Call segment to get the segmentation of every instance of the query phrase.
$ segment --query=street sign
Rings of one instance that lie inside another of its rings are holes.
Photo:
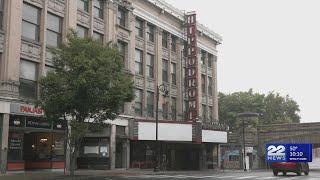
[[[312,144],[266,144],[266,158],[267,162],[312,162]]]

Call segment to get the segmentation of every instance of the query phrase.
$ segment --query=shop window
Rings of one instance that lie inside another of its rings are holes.
[[[9,133],[8,146],[8,161],[11,162],[15,162],[22,161],[23,159],[22,147],[23,141],[23,133],[15,132],[11,132]]]
[[[36,77],[37,71],[37,64],[31,61],[21,60],[20,63],[20,76],[19,80],[20,84],[19,89],[19,96],[25,98],[29,98],[36,99],[37,95],[37,75]]]
[[[40,33],[39,34],[40,20],[40,9],[27,3],[25,3],[23,4],[22,21],[22,37],[36,41],[39,41],[39,37]]]
[[[116,135],[121,136],[125,136],[126,135],[125,130],[125,126],[116,126]]]
[[[54,15],[50,13],[48,13],[47,20],[47,45],[56,47],[61,43],[62,39],[62,18],[58,16]]]
[[[102,19],[103,19],[103,1],[101,0],[94,0],[93,3],[93,14],[94,16],[99,18]]]
[[[84,157],[109,157],[109,142],[107,138],[84,138],[82,142],[81,151],[81,156]]]
[[[239,161],[239,155],[229,155],[229,161]]]

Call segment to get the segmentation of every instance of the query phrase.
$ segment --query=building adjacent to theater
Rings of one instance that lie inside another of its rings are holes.
[[[124,63],[124,70],[132,74],[136,87],[136,97],[133,102],[125,104],[122,114],[104,130],[98,133],[92,132],[84,139],[78,164],[79,168],[98,168],[102,169],[125,168],[153,168],[153,159],[156,146],[156,114],[159,118],[158,137],[161,143],[161,158],[168,169],[200,169],[217,167],[219,162],[219,143],[226,143],[226,134],[218,123],[217,74],[217,47],[223,39],[217,34],[196,21],[196,12],[184,12],[179,10],[162,0],[0,0],[0,125],[1,171],[46,168],[62,168],[68,164],[68,149],[64,140],[68,123],[60,120],[47,121],[41,108],[35,108],[31,101],[39,96],[38,79],[52,69],[52,52],[58,44],[65,41],[67,30],[72,28],[78,31],[80,37],[90,36],[105,43],[112,41],[118,44],[119,50]],[[160,86],[167,87],[165,94],[160,93],[157,99],[157,93]],[[156,102],[160,106],[156,110]]]

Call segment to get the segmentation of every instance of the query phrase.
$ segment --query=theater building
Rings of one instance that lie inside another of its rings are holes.
[[[218,34],[196,21],[196,12],[187,13],[179,10],[162,0],[4,0],[0,0],[0,153],[1,173],[10,170],[23,170],[43,168],[48,169],[63,168],[69,164],[68,149],[64,140],[67,123],[58,119],[54,120],[46,119],[42,110],[34,107],[31,100],[39,98],[38,80],[52,69],[52,52],[60,43],[65,41],[67,30],[71,28],[77,30],[79,37],[90,36],[104,43],[111,41],[117,43],[124,65],[124,70],[133,75],[136,88],[136,100],[124,105],[123,113],[102,132],[88,134],[83,143],[78,163],[78,168],[96,168],[103,169],[126,168],[150,168],[154,166],[153,160],[156,146],[156,115],[158,115],[158,139],[161,145],[161,156],[168,169],[199,169],[216,167],[219,162],[219,143],[226,143],[226,133],[218,123],[217,64],[217,47],[223,40]],[[165,94],[157,90],[161,87],[166,87]]]

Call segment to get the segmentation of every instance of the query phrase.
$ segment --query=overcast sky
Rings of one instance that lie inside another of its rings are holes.
[[[218,92],[230,93],[240,91],[246,91],[253,87],[254,92],[263,93],[267,93],[271,91],[279,92],[283,96],[288,95],[296,101],[299,105],[301,110],[300,114],[302,122],[320,122],[318,105],[320,98],[320,84],[317,77],[320,77],[320,9],[320,0],[205,0],[165,0],[169,3],[181,10],[192,11],[197,11],[197,20],[222,36],[223,38],[222,44],[218,46]]]

